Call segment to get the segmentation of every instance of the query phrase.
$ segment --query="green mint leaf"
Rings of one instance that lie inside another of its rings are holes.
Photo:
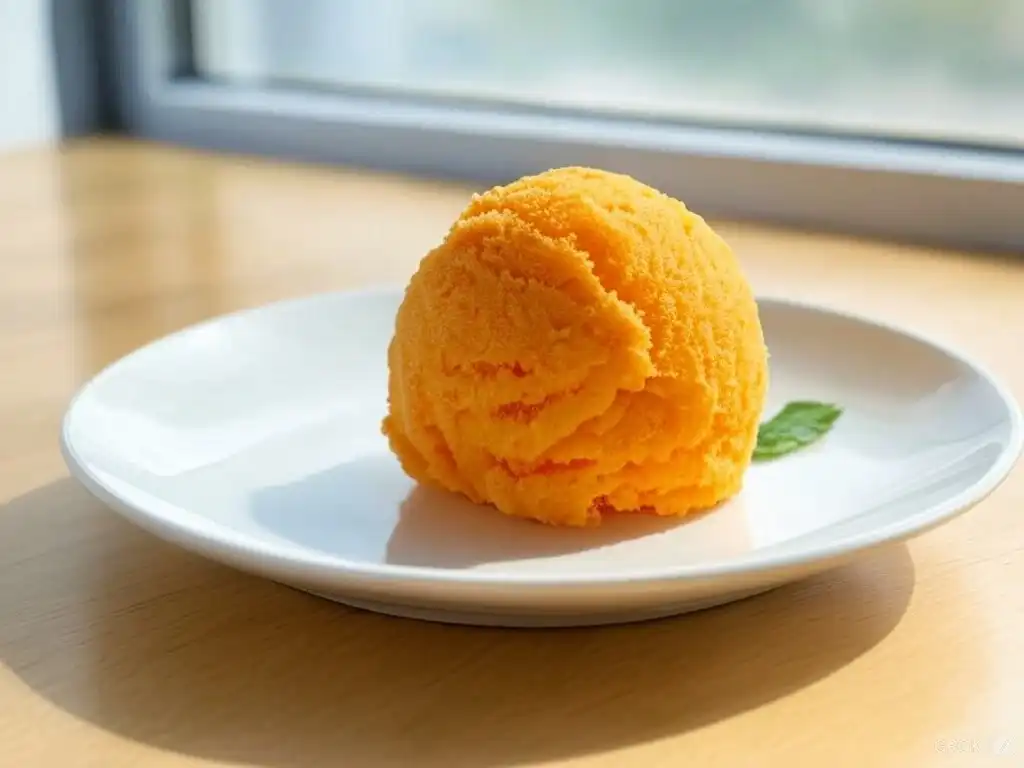
[[[795,401],[787,404],[782,410],[769,420],[761,424],[758,431],[757,442],[753,455],[753,460],[762,461],[774,459],[808,446],[817,441],[827,433],[842,413],[842,409],[831,404],[809,401]]]

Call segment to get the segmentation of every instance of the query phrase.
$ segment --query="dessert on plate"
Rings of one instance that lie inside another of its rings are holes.
[[[390,405],[382,427],[405,472],[419,482],[445,488],[509,514],[556,525],[583,526],[620,511],[680,516],[714,506],[739,492],[756,442],[768,381],[767,354],[754,295],[733,252],[702,218],[674,199],[630,177],[588,168],[568,167],[524,178],[473,197],[440,244],[424,257],[406,289],[388,352]]]

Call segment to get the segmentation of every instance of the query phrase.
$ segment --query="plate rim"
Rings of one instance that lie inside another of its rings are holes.
[[[1004,483],[1024,450],[1024,417],[1019,403],[1003,380],[966,351],[923,333],[855,312],[801,299],[762,293],[757,294],[758,309],[766,305],[828,315],[901,336],[940,353],[974,371],[992,387],[1008,411],[1010,434],[1002,451],[982,477],[961,492],[892,523],[796,550],[768,548],[763,555],[748,555],[700,564],[687,564],[615,574],[566,574],[500,573],[463,569],[365,562],[299,548],[287,550],[240,535],[235,529],[214,522],[208,531],[192,523],[193,512],[139,489],[137,496],[146,502],[133,501],[114,489],[77,453],[68,433],[80,398],[131,358],[164,343],[210,325],[274,309],[320,301],[391,296],[399,300],[405,288],[390,282],[355,289],[324,291],[283,299],[214,316],[158,337],[105,366],[76,389],[67,406],[60,427],[60,452],[71,474],[95,497],[137,526],[165,540],[215,559],[219,555],[238,565],[257,558],[264,564],[317,581],[343,579],[368,583],[416,582],[427,585],[468,585],[482,587],[569,588],[609,588],[671,582],[695,583],[730,578],[742,578],[842,559],[871,548],[912,538],[946,523],[982,502]]]

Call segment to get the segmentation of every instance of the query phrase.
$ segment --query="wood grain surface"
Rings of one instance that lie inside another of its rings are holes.
[[[149,340],[212,315],[288,296],[406,278],[467,200],[467,187],[336,169],[298,167],[114,141],[88,141],[64,149],[0,156],[0,767],[369,766],[504,767],[863,766],[1024,766],[1024,476],[1019,468],[990,499],[965,516],[908,544],[881,550],[846,568],[731,606],[647,625],[572,631],[508,631],[445,627],[381,617],[340,607],[181,553],[124,523],[70,480],[57,451],[58,422],[74,388],[103,366]],[[902,323],[962,347],[1001,374],[1024,399],[1024,262],[719,222],[759,291],[804,298]]]

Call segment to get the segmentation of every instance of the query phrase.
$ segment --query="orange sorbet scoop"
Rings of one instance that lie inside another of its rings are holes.
[[[737,493],[752,455],[767,385],[767,355],[754,296],[731,249],[703,220],[679,202],[627,176],[577,167],[548,171],[475,196],[439,246],[426,255],[405,291],[389,352],[389,412],[382,427],[405,471],[415,480],[460,493],[478,503],[489,503],[504,513],[559,525],[580,526],[599,522],[602,515],[620,510],[676,515],[709,508]]]

